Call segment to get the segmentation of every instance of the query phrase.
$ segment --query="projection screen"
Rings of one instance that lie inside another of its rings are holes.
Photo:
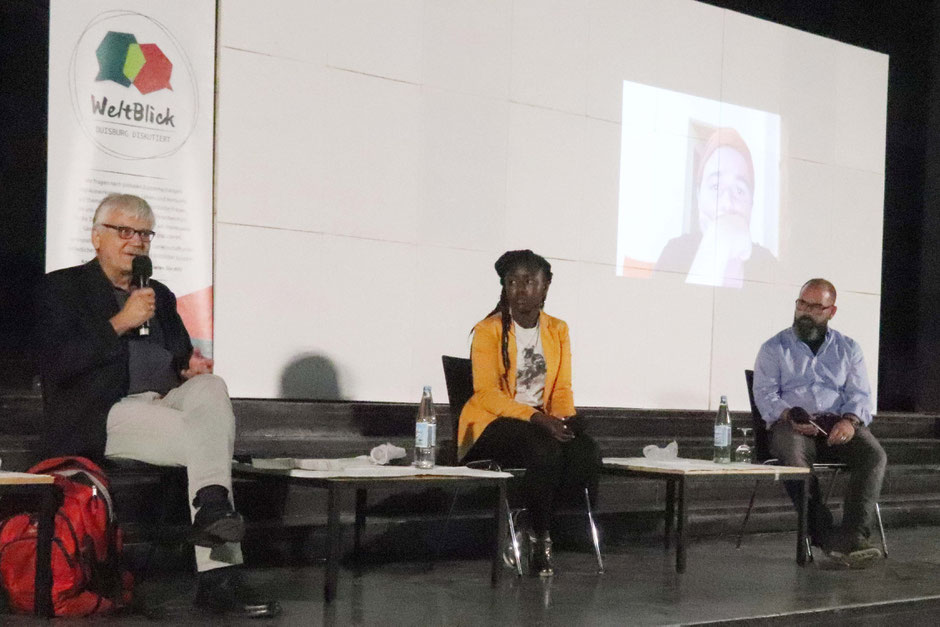
[[[218,67],[215,363],[234,395],[417,402],[423,384],[432,385],[438,403],[446,399],[440,355],[469,355],[469,331],[497,302],[500,287],[492,263],[506,249],[530,248],[550,259],[555,274],[545,309],[571,325],[576,405],[646,408],[714,408],[724,393],[735,410],[748,409],[743,370],[752,366],[760,343],[792,322],[794,300],[803,281],[821,275],[839,288],[839,310],[831,325],[861,342],[873,389],[877,384],[887,74],[888,56],[688,0],[573,2],[291,2],[275,15],[247,3],[222,3]]]

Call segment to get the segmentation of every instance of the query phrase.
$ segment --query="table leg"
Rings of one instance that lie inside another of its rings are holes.
[[[797,563],[802,566],[806,564],[808,560],[808,553],[806,540],[808,525],[808,483],[809,479],[805,478],[799,482],[798,528],[797,549]]]
[[[54,617],[54,609],[52,597],[52,590],[53,578],[51,564],[51,553],[54,531],[54,522],[56,510],[56,495],[57,489],[53,484],[42,490],[37,533],[37,549],[34,588],[35,592],[34,611],[38,616],[49,618]]]
[[[664,547],[667,552],[670,548],[675,517],[675,479],[669,477],[666,481],[666,501],[665,510],[664,533]]]
[[[339,490],[335,483],[331,483],[328,489],[328,521],[327,544],[327,559],[324,589],[324,597],[326,602],[331,602],[335,598],[341,552],[341,540]]]
[[[496,526],[496,533],[491,568],[491,584],[494,588],[498,585],[502,572],[502,543],[507,533],[507,518],[509,513],[507,505],[506,480],[502,478],[498,483],[498,489],[496,490],[497,502],[495,510]]]
[[[357,488],[356,492],[355,511],[354,540],[354,555],[358,563],[361,545],[361,539],[366,517],[367,493],[367,489],[363,488]]]
[[[685,495],[685,478],[681,476],[678,480],[678,509],[677,532],[676,561],[676,571],[681,574],[685,572],[686,568],[686,553],[685,536],[687,524],[687,507]]]

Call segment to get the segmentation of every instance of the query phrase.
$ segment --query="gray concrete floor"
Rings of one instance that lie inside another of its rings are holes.
[[[359,575],[346,566],[341,570],[337,600],[328,606],[322,599],[323,565],[288,568],[248,569],[248,579],[258,590],[281,601],[285,611],[275,622],[220,620],[191,609],[193,578],[181,574],[156,575],[141,587],[146,599],[163,613],[158,622],[177,625],[227,624],[308,625],[643,625],[683,624],[748,619],[774,624],[774,616],[793,613],[791,624],[882,624],[896,621],[885,616],[906,610],[903,606],[878,604],[920,599],[916,622],[940,612],[940,527],[888,529],[890,557],[863,571],[837,571],[821,568],[822,560],[801,569],[795,562],[795,534],[749,535],[739,551],[729,538],[696,540],[690,546],[687,572],[681,576],[674,572],[674,557],[659,546],[626,546],[607,549],[605,575],[596,575],[592,553],[560,552],[557,557],[557,574],[553,579],[517,578],[507,569],[498,589],[489,587],[489,564],[486,560],[440,561],[431,570],[426,563],[369,564]],[[97,624],[153,624],[153,619],[127,616],[93,620]],[[1,616],[0,622],[13,625],[46,624],[28,617]],[[834,608],[844,608],[840,614],[826,613]]]

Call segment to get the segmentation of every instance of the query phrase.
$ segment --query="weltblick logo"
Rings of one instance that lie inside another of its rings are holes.
[[[109,11],[98,16],[87,26],[74,49],[69,68],[70,90],[73,110],[83,131],[94,144],[107,154],[125,159],[147,159],[167,156],[176,152],[192,133],[198,108],[197,92],[192,68],[179,43],[161,24],[142,14],[125,11]]]

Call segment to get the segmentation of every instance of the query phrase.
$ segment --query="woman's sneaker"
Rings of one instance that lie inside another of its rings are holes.
[[[542,538],[536,539],[530,535],[530,545],[532,549],[531,566],[531,575],[542,577],[552,577],[554,574],[554,564],[552,546],[552,541],[547,531]]]

